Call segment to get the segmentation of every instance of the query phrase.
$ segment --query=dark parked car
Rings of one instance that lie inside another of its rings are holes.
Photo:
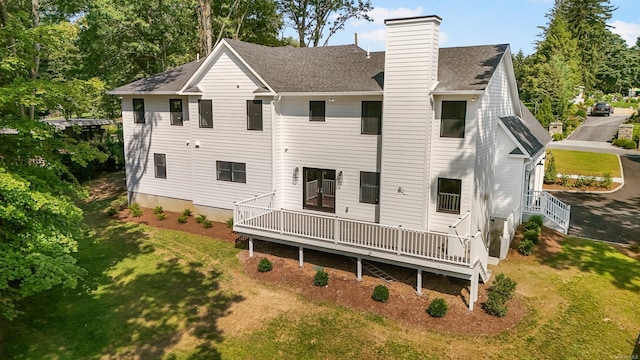
[[[591,111],[591,115],[604,115],[608,116],[613,113],[613,109],[610,104],[609,104],[605,102],[597,102],[593,107]]]

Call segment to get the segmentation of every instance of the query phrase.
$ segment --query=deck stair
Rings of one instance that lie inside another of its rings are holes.
[[[398,282],[398,280],[393,277],[374,265],[368,261],[362,260],[362,266],[364,270],[365,270],[374,276],[377,277],[382,280],[388,284],[394,282]],[[355,258],[351,258],[352,261],[356,262]]]

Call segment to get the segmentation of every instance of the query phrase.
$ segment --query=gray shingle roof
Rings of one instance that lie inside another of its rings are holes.
[[[108,93],[117,95],[120,94],[143,93],[147,92],[151,93],[156,92],[178,92],[195,72],[203,62],[203,58],[199,60],[190,62],[177,67],[149,77],[121,86],[110,91]]]
[[[341,92],[382,91],[383,83],[385,52],[372,52],[368,59],[366,51],[355,45],[348,45],[310,48],[278,47],[271,47],[233,40],[224,39],[276,92]],[[484,90],[506,50],[509,45],[487,45],[466,47],[441,48],[439,54],[438,84],[436,91]],[[201,60],[191,62],[171,70],[113,89],[108,93],[117,94],[149,92],[176,92],[183,88],[186,82],[202,64]]]
[[[435,91],[484,90],[485,89],[495,70],[502,58],[509,45],[505,44],[499,45],[492,45],[461,47],[441,48],[439,52],[438,84]]]
[[[382,74],[384,70],[384,52],[373,52],[367,59],[367,52],[355,45],[347,45],[326,47],[296,48],[290,46],[284,47],[271,47],[226,39],[232,48],[277,92],[343,92],[366,91],[382,91]]]
[[[516,116],[510,116],[500,117],[500,119],[506,127],[527,152],[529,156],[532,156],[539,152],[547,144],[551,141],[551,137],[531,112],[521,102],[520,104],[523,110],[523,115],[522,119]]]

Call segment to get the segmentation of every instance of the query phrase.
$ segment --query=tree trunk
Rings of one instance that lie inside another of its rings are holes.
[[[212,36],[211,13],[211,4],[210,0],[199,0],[200,24],[200,47],[205,57],[212,51]]]
[[[32,80],[37,80],[39,73],[40,58],[39,54],[40,50],[40,45],[38,42],[34,42],[34,54],[33,65],[31,75]],[[31,0],[32,8],[32,13],[33,17],[32,22],[32,26],[34,29],[40,26],[40,14],[39,12],[40,0]],[[35,106],[31,104],[29,111],[29,116],[31,120],[35,120]],[[34,97],[36,94],[36,90],[34,87],[33,93]]]

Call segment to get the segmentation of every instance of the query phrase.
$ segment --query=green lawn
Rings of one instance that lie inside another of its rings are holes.
[[[613,177],[621,177],[621,173],[619,161],[617,155],[613,154],[609,154],[577,151],[552,149],[548,151],[554,155],[557,172],[561,174],[593,176],[601,176],[607,172]]]
[[[518,282],[517,292],[525,301],[529,309],[522,322],[514,328],[494,336],[464,336],[448,334],[424,328],[408,328],[376,315],[357,312],[328,303],[318,303],[290,294],[294,305],[284,308],[277,297],[263,297],[262,292],[291,292],[257,283],[243,275],[234,244],[180,232],[156,229],[107,219],[99,210],[107,205],[107,200],[84,207],[95,236],[80,244],[79,261],[89,272],[81,286],[72,291],[52,291],[25,304],[26,314],[12,322],[0,321],[0,359],[90,359],[113,358],[186,359],[429,359],[445,358],[544,359],[590,359],[629,358],[634,349],[640,315],[640,262],[623,255],[608,245],[581,239],[567,238],[558,253],[544,257],[510,258],[493,269],[494,273],[503,272]],[[241,320],[267,310],[277,312],[254,324],[247,323],[242,332],[223,332],[224,321],[234,316]]]

